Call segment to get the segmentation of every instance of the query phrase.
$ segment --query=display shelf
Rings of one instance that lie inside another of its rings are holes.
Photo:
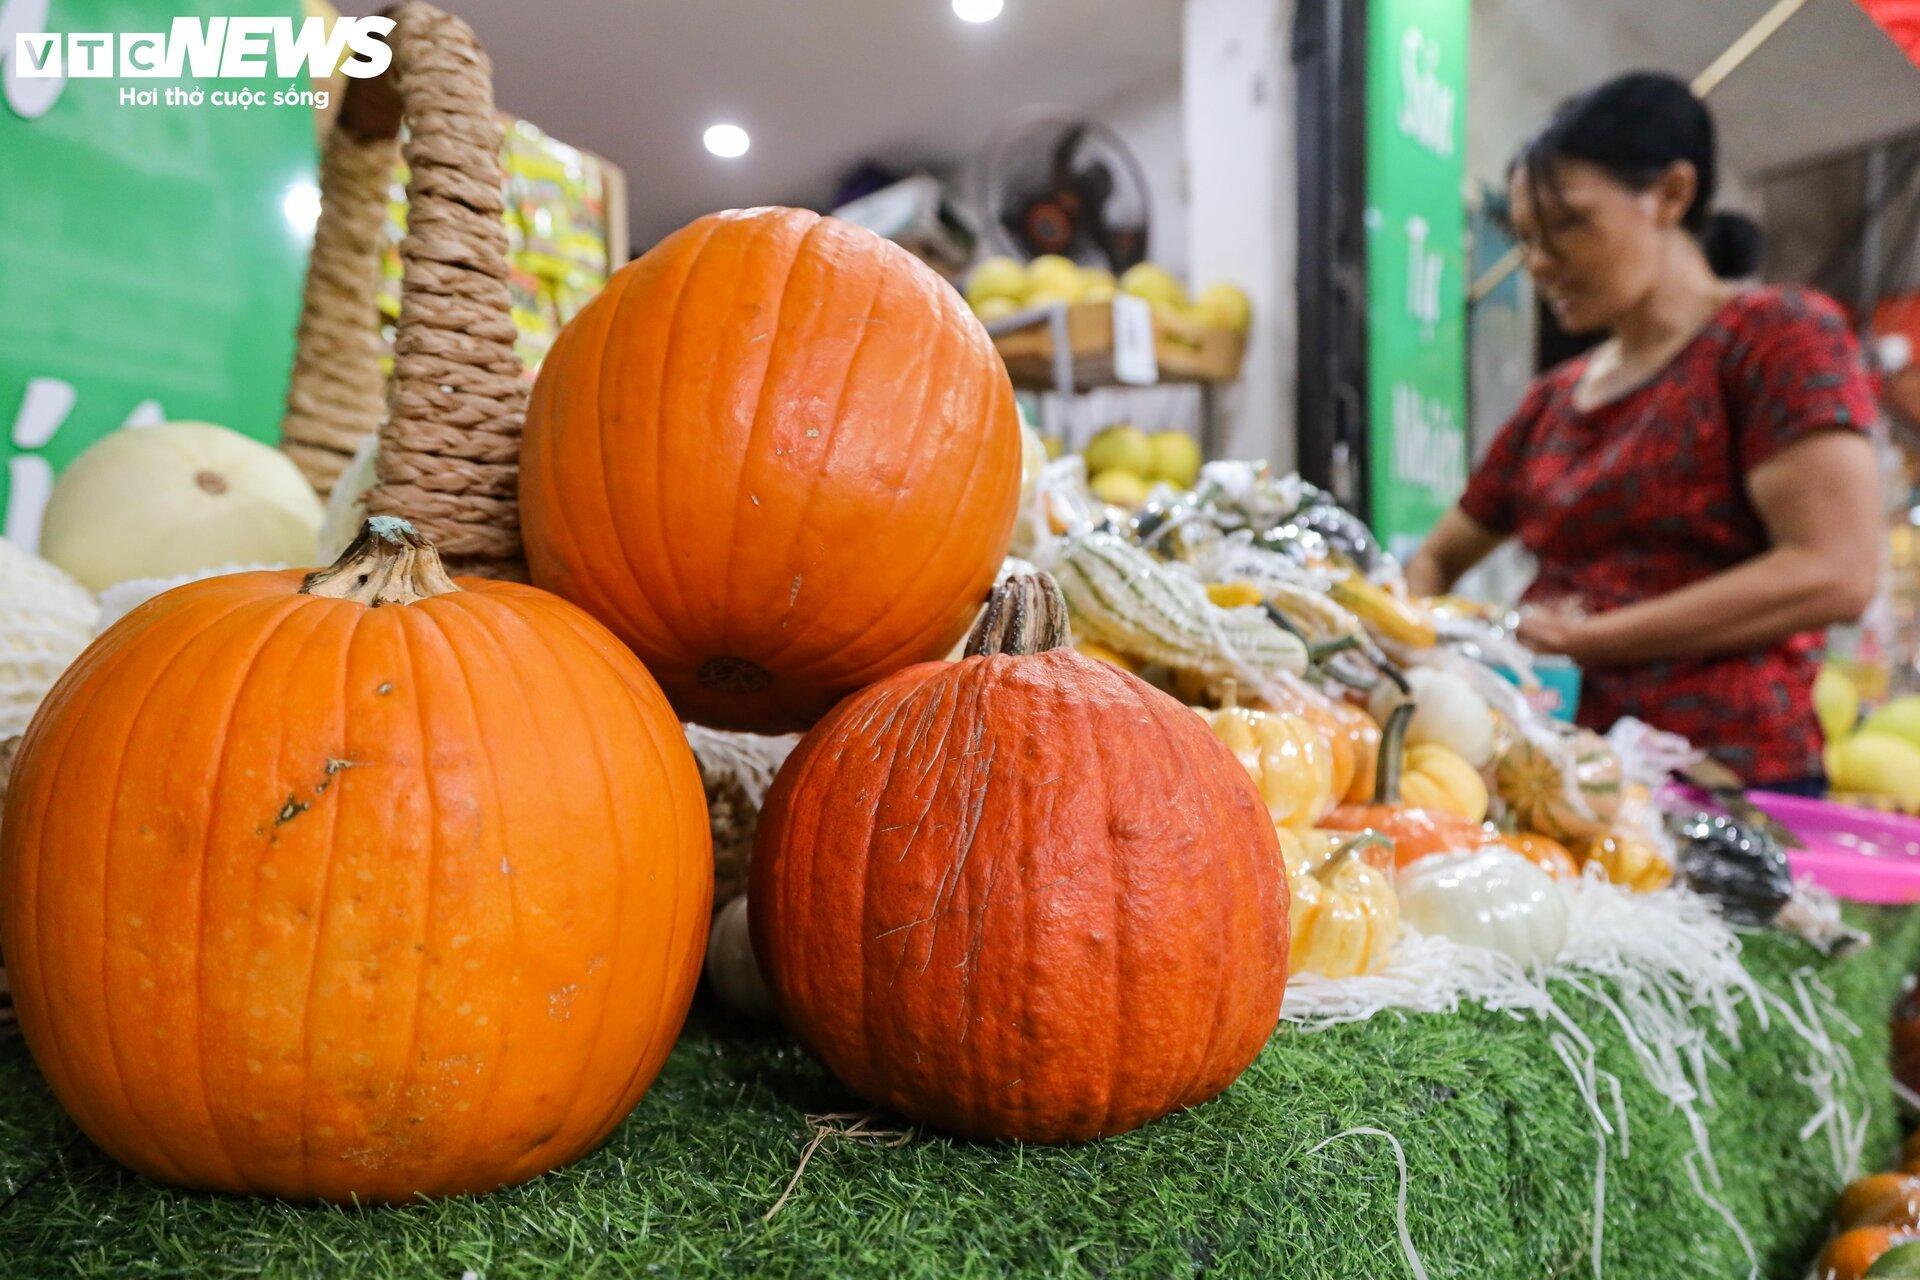
[[[987,325],[1016,388],[1045,391],[1086,391],[1101,387],[1174,383],[1224,383],[1238,379],[1246,345],[1245,335],[1206,326],[1157,308],[1150,310],[1157,377],[1145,380],[1125,377],[1116,369],[1115,312],[1112,303],[1093,302],[1030,308]],[[1064,350],[1068,356],[1068,371],[1063,378],[1055,355]]]
[[[988,323],[987,328],[1016,388],[1044,393],[1041,428],[1044,434],[1065,440],[1061,405],[1066,397],[1102,388],[1183,384],[1198,385],[1201,395],[1200,438],[1204,457],[1221,456],[1215,388],[1238,379],[1246,347],[1246,335],[1203,325],[1123,295],[1108,302],[1063,303],[1026,309]],[[1151,338],[1142,351],[1126,353],[1120,307],[1139,307],[1136,331]]]
[[[806,1276],[901,1279],[1006,1275],[1288,1277],[1294,1280],[1392,1280],[1409,1274],[1395,1239],[1395,1161],[1385,1140],[1360,1135],[1314,1150],[1324,1139],[1361,1125],[1393,1132],[1407,1151],[1409,1231],[1430,1275],[1512,1280],[1592,1275],[1594,1122],[1553,1048],[1555,1026],[1478,1009],[1280,1033],[1244,1078],[1217,1101],[1118,1138],[1071,1149],[965,1144],[921,1133],[899,1148],[831,1138],[818,1147],[788,1203],[765,1223],[812,1135],[807,1116],[860,1110],[783,1034],[731,1030],[703,1007],[636,1113],[587,1159],[514,1190],[399,1209],[347,1211],[166,1190],[119,1169],[75,1133],[34,1070],[17,1035],[0,1036],[0,1252],[14,1275],[412,1277]],[[1764,1029],[1749,1019],[1736,1046],[1712,1035],[1716,1105],[1707,1122],[1725,1184],[1718,1196],[1750,1236],[1762,1277],[1799,1277],[1824,1238],[1840,1178],[1829,1143],[1798,1136],[1818,1104],[1804,1082],[1806,1044],[1777,1017]],[[1607,1277],[1678,1280],[1749,1275],[1748,1259],[1724,1220],[1694,1193],[1687,1170],[1693,1148],[1684,1118],[1644,1082],[1622,1031],[1602,1009],[1564,988],[1556,996],[1597,1045],[1600,1065],[1620,1077],[1631,1149],[1608,1152],[1602,1261]],[[1886,1011],[1920,954],[1920,912],[1857,913],[1878,944],[1842,961],[1775,934],[1748,936],[1747,964],[1764,985],[1788,998],[1794,973],[1818,978],[1859,1035],[1826,1018],[1854,1060],[1837,1099],[1866,1124],[1865,1166],[1885,1167],[1898,1134],[1887,1065]]]

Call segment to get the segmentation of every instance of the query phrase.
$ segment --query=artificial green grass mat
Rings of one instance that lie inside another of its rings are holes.
[[[805,1116],[859,1108],[782,1035],[741,1033],[698,1011],[658,1083],[603,1147],[575,1166],[495,1195],[392,1209],[311,1208],[171,1191],[120,1170],[84,1141],[54,1104],[17,1035],[0,1039],[0,1274],[11,1276],[485,1277],[788,1276],[912,1278],[994,1276],[1286,1277],[1290,1280],[1384,1280],[1409,1275],[1395,1238],[1396,1170],[1388,1143],[1363,1135],[1311,1150],[1324,1139],[1356,1125],[1390,1130],[1404,1144],[1411,1171],[1410,1233],[1434,1279],[1588,1277],[1596,1145],[1591,1118],[1550,1044],[1551,1026],[1472,1008],[1454,1016],[1395,1017],[1308,1033],[1285,1028],[1246,1076],[1217,1101],[1123,1137],[1075,1149],[967,1145],[924,1133],[897,1149],[837,1138],[819,1148],[787,1206],[763,1225],[810,1136]],[[1728,1206],[1752,1239],[1764,1276],[1798,1280],[1824,1238],[1837,1180],[1826,1142],[1797,1139],[1816,1104],[1797,1076],[1808,1065],[1805,1044],[1780,1024],[1762,1032],[1750,1019],[1738,1049],[1723,1045],[1710,1128]],[[1599,1009],[1564,987],[1555,995],[1599,1046],[1601,1066],[1619,1076],[1630,1119],[1630,1155],[1608,1152],[1604,1275],[1632,1280],[1704,1280],[1747,1275],[1745,1256],[1725,1222],[1693,1193],[1684,1162],[1693,1148],[1683,1118],[1644,1083],[1620,1029]],[[1848,1102],[1855,1116],[1870,1108],[1868,1167],[1890,1162],[1898,1131],[1887,1071],[1887,1009],[1920,954],[1920,911],[1856,916],[1876,932],[1877,945],[1838,962],[1776,935],[1747,939],[1748,967],[1782,994],[1794,969],[1812,968],[1860,1034],[1835,1033],[1858,1060]]]

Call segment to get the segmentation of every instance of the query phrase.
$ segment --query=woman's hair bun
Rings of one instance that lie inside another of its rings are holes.
[[[1757,274],[1761,263],[1764,238],[1760,227],[1752,219],[1740,214],[1722,211],[1711,214],[1698,236],[1708,262],[1716,275],[1723,279],[1740,279]]]

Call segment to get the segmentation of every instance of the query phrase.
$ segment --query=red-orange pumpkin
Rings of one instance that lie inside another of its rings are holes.
[[[97,1145],[138,1172],[191,1187],[305,1198],[383,1200],[488,1189],[535,1175],[587,1152],[632,1108],[666,1059],[697,982],[712,885],[702,788],[692,755],[665,699],[632,654],[576,607],[528,586],[450,579],[404,521],[377,520],[331,571],[225,576],[173,590],[135,611],[94,644],[56,686],[23,741],[0,826],[0,931],[22,1032],[58,1097]]]
[[[1004,558],[1017,509],[1022,451],[1010,381],[989,337],[955,290],[903,249],[859,227],[795,209],[759,209],[712,214],[682,229],[625,269],[564,329],[542,367],[528,412],[521,468],[522,519],[533,580],[580,604],[619,634],[645,662],[683,717],[728,728],[804,728],[841,697],[903,666],[945,654],[964,633]]]
[[[1118,1133],[1219,1094],[1254,1060],[1276,1025],[1288,973],[1288,887],[1273,825],[1246,772],[1192,711],[1135,676],[1059,646],[1065,609],[1050,578],[1023,575],[996,590],[962,662],[915,665],[844,701],[805,738],[778,775],[761,816],[749,896],[755,952],[790,1028],[852,1091],[882,1107],[965,1137],[1070,1143]]]

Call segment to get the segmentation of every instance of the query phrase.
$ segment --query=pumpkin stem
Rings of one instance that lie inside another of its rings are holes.
[[[1394,806],[1400,803],[1400,784],[1403,761],[1403,742],[1415,709],[1411,702],[1401,702],[1391,711],[1383,728],[1377,760],[1375,788],[1372,803],[1381,806]]]
[[[1337,654],[1360,648],[1363,642],[1358,635],[1350,634],[1326,641],[1307,645],[1309,663],[1317,665]]]
[[[1369,848],[1380,847],[1392,848],[1393,840],[1377,831],[1365,830],[1337,845],[1328,856],[1312,873],[1318,878],[1323,878],[1355,855]]]
[[[302,594],[347,600],[373,607],[410,603],[460,590],[446,572],[436,550],[422,538],[407,520],[389,516],[369,517],[358,535],[331,567],[312,572],[302,581]]]
[[[994,587],[964,651],[966,657],[1000,654],[1024,656],[1067,645],[1067,607],[1061,591],[1050,575],[1037,570],[1029,573],[1016,573]]]

